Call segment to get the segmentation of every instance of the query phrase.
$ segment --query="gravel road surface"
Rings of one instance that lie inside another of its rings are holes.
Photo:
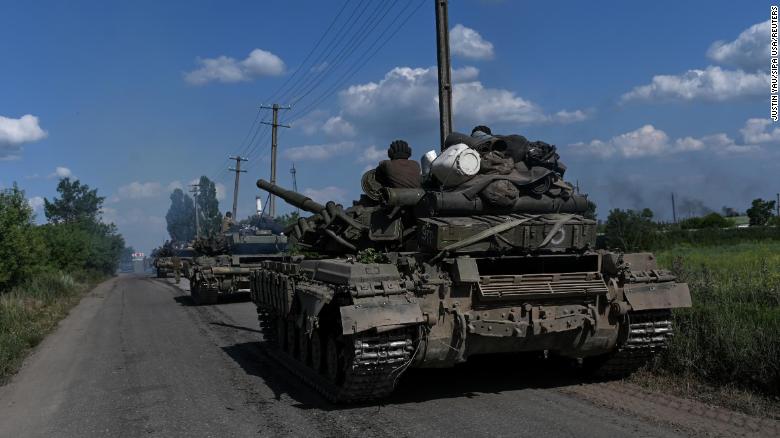
[[[0,390],[0,437],[243,437],[247,436],[474,437],[608,437],[745,436],[780,436],[777,422],[759,419],[690,401],[647,391],[624,382],[583,383],[564,365],[517,357],[486,357],[450,370],[410,370],[399,383],[396,393],[382,404],[351,406],[332,405],[281,367],[268,355],[257,325],[254,305],[238,298],[212,306],[193,306],[188,296],[186,280],[176,287],[171,281],[124,274],[106,282],[88,294],[55,331],[28,358],[19,374]]]

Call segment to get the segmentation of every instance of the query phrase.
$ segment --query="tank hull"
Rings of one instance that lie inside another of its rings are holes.
[[[255,303],[267,338],[281,347],[283,359],[300,374],[307,368],[307,380],[317,389],[328,387],[323,393],[335,401],[348,402],[383,397],[391,392],[400,369],[450,367],[481,354],[524,352],[545,352],[599,364],[595,371],[610,375],[624,375],[636,369],[664,347],[672,335],[669,309],[691,305],[687,285],[675,282],[669,274],[657,269],[651,254],[620,255],[606,252],[585,251],[580,253],[515,256],[469,255],[438,259],[416,253],[390,253],[388,263],[360,263],[346,259],[305,260],[300,262],[266,262],[250,275],[251,298]],[[332,378],[324,364],[328,349],[322,345],[330,342],[341,356],[380,335],[389,335],[399,348],[377,347],[376,361],[387,355],[398,360],[386,365],[397,371],[366,382],[386,389],[369,396],[354,387],[342,393],[339,386],[361,367],[342,363],[342,380]]]

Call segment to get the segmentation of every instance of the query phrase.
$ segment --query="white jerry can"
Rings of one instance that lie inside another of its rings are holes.
[[[449,147],[440,154],[431,164],[431,172],[444,187],[450,187],[458,185],[470,179],[479,172],[481,160],[478,152],[463,143],[460,143]]]

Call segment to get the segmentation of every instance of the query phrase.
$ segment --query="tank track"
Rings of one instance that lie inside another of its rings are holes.
[[[657,354],[666,349],[673,334],[673,330],[670,310],[651,310],[653,311],[629,312],[627,318],[629,323],[626,338],[615,352],[601,358],[598,366],[594,371],[595,377],[606,378],[624,378],[643,366]]]
[[[337,385],[312,368],[281,349],[277,343],[276,324],[276,316],[258,308],[258,317],[263,338],[273,346],[266,350],[271,357],[333,403],[345,403],[368,402],[386,397],[394,390],[396,382],[413,358],[413,340],[407,330],[399,329],[379,334],[360,334],[346,337],[345,344],[354,347],[354,352],[344,352],[349,355],[350,362],[346,368],[341,384]]]

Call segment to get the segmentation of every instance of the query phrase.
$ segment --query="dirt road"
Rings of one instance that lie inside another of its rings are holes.
[[[0,437],[56,436],[60,437],[289,436],[425,436],[637,437],[708,436],[717,435],[780,436],[777,422],[752,418],[693,402],[652,393],[624,383],[582,384],[564,366],[518,358],[487,358],[450,370],[412,370],[402,379],[394,396],[381,405],[345,406],[331,405],[279,366],[266,354],[252,303],[234,301],[213,306],[193,306],[186,292],[167,281],[135,276],[120,276],[97,287],[76,307],[55,333],[48,337],[9,384],[0,389]]]

